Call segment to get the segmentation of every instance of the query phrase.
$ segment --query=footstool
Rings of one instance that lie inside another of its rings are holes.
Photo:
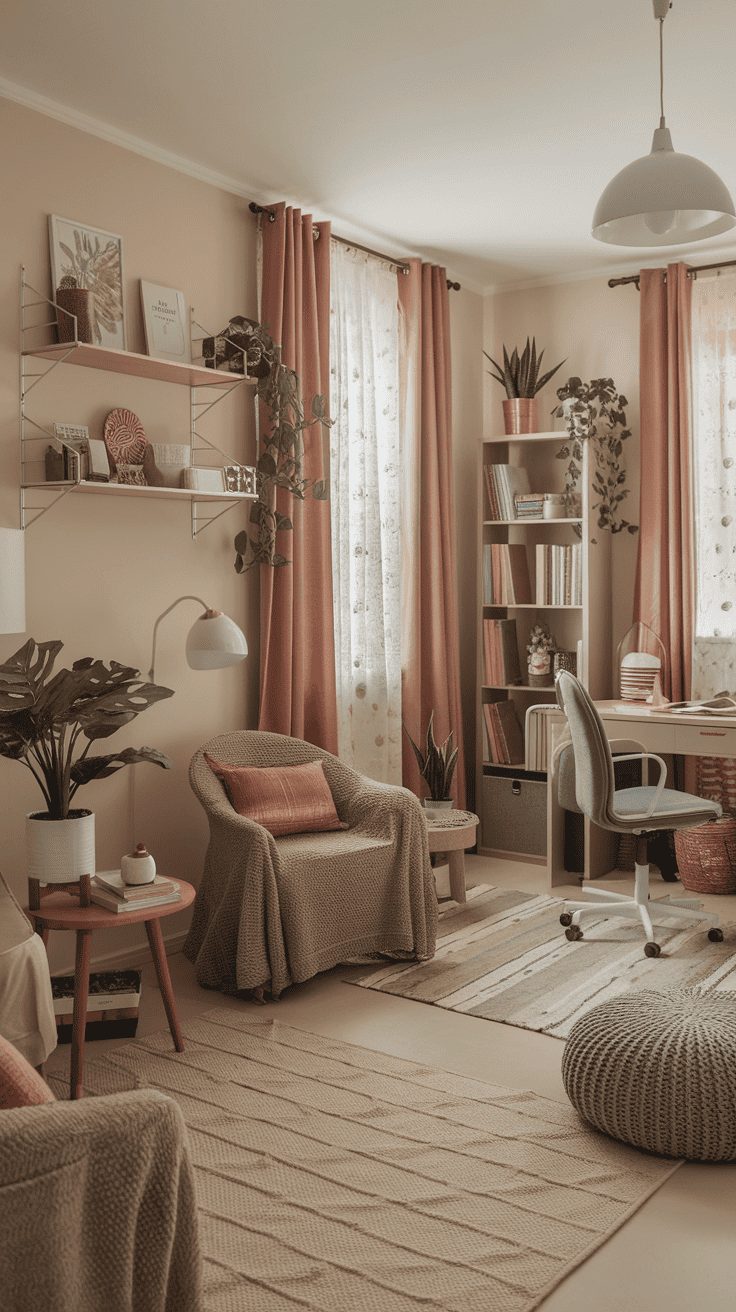
[[[580,1117],[615,1139],[653,1153],[691,1160],[736,1161],[736,1011],[732,995],[715,992],[701,994],[695,990],[681,989],[667,992],[647,991],[631,992],[598,1004],[575,1023],[565,1046],[561,1067],[566,1092]]]
[[[458,810],[434,811],[427,809],[425,813],[427,821],[430,853],[436,854],[438,858],[435,868],[443,863],[442,858],[446,854],[449,865],[449,875],[451,896],[457,903],[464,903],[466,898],[464,850],[475,845],[476,839],[476,830],[480,819],[472,813]]]

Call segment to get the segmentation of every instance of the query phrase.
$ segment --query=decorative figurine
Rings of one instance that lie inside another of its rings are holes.
[[[553,686],[554,682],[552,663],[553,656],[556,649],[556,643],[547,625],[543,623],[535,625],[531,631],[529,642],[527,646],[528,660],[528,682],[530,687],[544,687]]]

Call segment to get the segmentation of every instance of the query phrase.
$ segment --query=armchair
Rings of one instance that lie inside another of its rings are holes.
[[[428,959],[435,951],[437,905],[424,813],[416,796],[404,788],[378,783],[363,776],[326,751],[299,739],[261,731],[241,731],[216,737],[195,753],[190,766],[190,784],[208,816],[210,839],[184,953],[195,965],[199,984],[229,993],[267,989],[275,999],[287,987],[352,958],[379,955],[403,959]],[[346,830],[273,836],[264,826],[234,811],[224,787],[206,762],[205,754],[226,765],[270,767],[321,761],[339,818],[349,826]]]

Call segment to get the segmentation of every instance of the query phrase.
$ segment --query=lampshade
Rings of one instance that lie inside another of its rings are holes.
[[[186,659],[191,669],[202,670],[221,668],[237,663],[245,658],[248,652],[246,639],[240,628],[226,615],[218,611],[208,609],[195,623],[189,632],[186,642]]]
[[[650,154],[636,160],[618,173],[603,191],[593,216],[592,235],[598,240],[617,245],[640,247],[686,244],[724,233],[736,225],[736,213],[731,195],[716,173],[695,157],[675,152],[664,115],[663,25],[670,8],[670,0],[652,0],[655,19],[659,22],[660,78],[660,126],[655,130]]]
[[[0,633],[24,633],[26,629],[25,601],[24,531],[0,527]]]
[[[669,130],[661,126],[654,133],[651,153],[636,160],[618,173],[603,191],[593,216],[592,235],[597,239],[611,244],[641,247],[683,244],[724,233],[736,225],[736,211],[729,191],[715,172],[695,157],[674,151]]]

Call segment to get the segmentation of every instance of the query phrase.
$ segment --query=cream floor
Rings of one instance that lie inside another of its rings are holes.
[[[733,1312],[736,1308],[736,1165],[685,1163],[623,1227],[539,1306],[546,1312],[704,1312]],[[268,1009],[285,1024],[511,1087],[527,1088],[566,1102],[560,1071],[562,1041],[542,1035],[351,986],[343,982],[365,968],[342,967],[293,988]],[[468,884],[486,883],[533,892],[545,891],[543,869],[530,865],[468,855],[465,870]],[[178,953],[169,959],[181,1022],[213,1006],[253,1007],[198,987],[191,964]],[[144,968],[138,1036],[167,1028],[152,964]],[[736,895],[703,899],[707,908],[717,911],[723,923],[736,920]],[[48,1059],[46,1070],[69,1065],[69,1047],[60,1047]],[[679,884],[664,884],[654,875],[652,895],[682,895]],[[86,1045],[86,1061],[121,1042],[113,1040]],[[627,892],[633,883],[625,878],[610,883],[616,891]],[[554,891],[561,896],[579,891],[572,887]]]

